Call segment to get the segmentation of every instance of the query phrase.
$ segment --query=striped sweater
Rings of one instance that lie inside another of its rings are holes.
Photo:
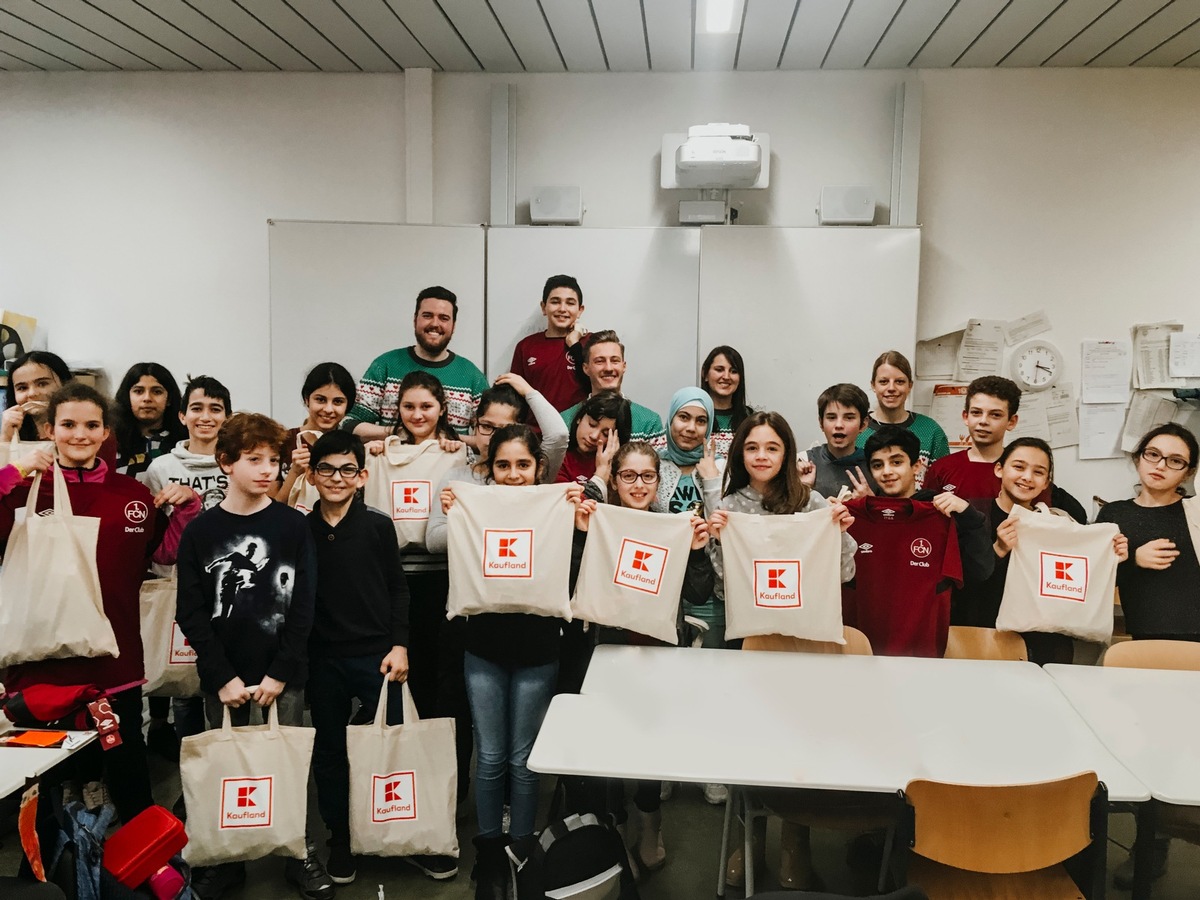
[[[379,356],[371,363],[358,384],[356,403],[341,427],[348,430],[361,423],[393,427],[399,422],[399,387],[404,377],[412,371],[422,370],[437,378],[442,385],[446,396],[449,423],[459,432],[467,432],[482,394],[489,385],[482,372],[470,361],[451,352],[446,360],[434,363],[419,358],[412,346],[389,351]]]

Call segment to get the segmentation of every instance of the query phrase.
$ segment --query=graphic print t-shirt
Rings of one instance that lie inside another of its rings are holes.
[[[845,504],[855,519],[848,532],[858,543],[855,580],[843,588],[843,622],[866,633],[876,655],[940,657],[944,654],[949,624],[951,587],[962,585],[962,568],[954,521],[938,512],[932,503],[899,498],[865,497]]]
[[[306,645],[312,624],[315,595],[315,561],[311,533],[303,514],[275,501],[261,511],[247,516],[231,514],[219,506],[200,514],[183,532],[178,555],[179,587],[177,621],[196,652],[198,670],[204,691],[214,693],[236,676],[247,685],[259,684],[266,674],[283,682],[302,682],[306,674]]]

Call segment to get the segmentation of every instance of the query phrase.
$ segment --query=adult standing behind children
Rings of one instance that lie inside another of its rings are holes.
[[[585,342],[583,370],[589,380],[592,396],[606,390],[620,394],[626,370],[625,349],[615,331],[605,330],[590,334]],[[658,452],[666,448],[666,432],[661,418],[653,410],[629,400],[631,420],[631,440],[648,441]],[[572,423],[583,403],[579,403],[561,413],[565,422]]]
[[[710,351],[700,368],[700,385],[712,398],[714,409],[713,437],[715,441],[715,456],[720,459],[727,458],[734,435],[743,421],[755,411],[746,402],[745,366],[740,352],[728,345],[720,345]]]
[[[930,417],[907,410],[906,405],[913,388],[913,375],[911,365],[906,357],[898,351],[889,350],[879,356],[872,367],[871,386],[876,396],[876,407],[867,418],[866,426],[856,441],[858,448],[864,448],[867,440],[873,433],[885,424],[895,425],[912,431],[920,440],[921,476],[928,470],[929,465],[949,453],[948,439],[940,425]]]
[[[560,412],[580,403],[588,395],[588,379],[583,376],[579,363],[581,334],[576,325],[584,309],[582,288],[573,276],[561,274],[549,277],[543,288],[540,306],[542,314],[546,319],[546,329],[526,336],[519,341],[514,350],[510,371],[524,379]]]
[[[175,377],[163,366],[154,362],[139,362],[130,367],[121,382],[114,399],[115,412],[114,423],[118,446],[116,471],[136,477],[146,470],[155,458],[171,451],[176,444],[187,437],[187,431],[180,419],[181,396]]]
[[[431,286],[418,293],[414,317],[414,345],[385,352],[372,362],[358,383],[356,403],[344,420],[343,428],[351,430],[365,441],[385,439],[400,421],[399,411],[400,383],[409,372],[421,369],[441,381],[447,398],[447,411],[450,425],[466,434],[482,393],[488,386],[487,380],[475,364],[447,349],[455,330],[458,310],[456,294],[441,286]]]

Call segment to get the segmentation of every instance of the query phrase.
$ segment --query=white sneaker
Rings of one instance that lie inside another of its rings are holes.
[[[704,800],[712,805],[718,805],[723,804],[727,801],[728,793],[726,786],[722,784],[704,784],[703,789]]]

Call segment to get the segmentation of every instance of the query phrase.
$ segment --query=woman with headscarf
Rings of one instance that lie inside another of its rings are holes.
[[[703,517],[715,510],[720,498],[721,474],[716,461],[713,441],[714,411],[712,398],[700,387],[685,387],[676,392],[670,404],[665,449],[660,451],[661,468],[657,497],[651,509],[675,513],[689,510]]]

